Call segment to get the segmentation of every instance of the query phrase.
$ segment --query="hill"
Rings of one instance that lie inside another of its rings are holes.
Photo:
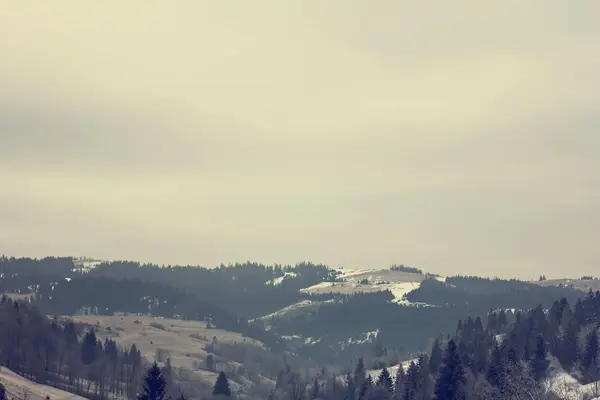
[[[293,266],[267,265],[249,262],[211,269],[197,266],[162,266],[125,261],[108,262],[70,258],[19,259],[3,257],[0,261],[0,288],[31,297],[42,310],[51,315],[73,315],[83,308],[91,308],[104,315],[126,312],[166,318],[205,322],[209,319],[217,328],[256,340],[279,353],[292,352],[310,362],[346,366],[360,355],[367,357],[370,365],[397,362],[427,348],[437,335],[453,333],[457,320],[470,316],[484,318],[490,310],[505,309],[509,321],[517,310],[526,310],[539,304],[549,307],[556,298],[566,297],[571,303],[585,294],[577,289],[521,281],[458,276],[444,278],[413,267],[393,266],[389,268],[348,270],[328,268],[324,265],[302,262]]]
[[[49,386],[36,383],[16,374],[6,367],[0,367],[0,380],[7,390],[7,398],[12,399],[46,400],[47,396],[51,400],[84,400],[85,398],[56,388]]]

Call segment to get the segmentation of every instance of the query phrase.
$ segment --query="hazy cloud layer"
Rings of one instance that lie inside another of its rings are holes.
[[[333,0],[313,2],[262,0],[261,4],[229,1],[128,2],[12,2],[2,5],[0,29],[0,252],[12,255],[88,255],[111,259],[139,259],[166,263],[215,264],[247,260],[287,263],[307,260],[351,267],[384,267],[392,263],[406,263],[445,274],[474,274],[534,276],[545,272],[548,276],[594,274],[600,264],[597,245],[600,229],[600,35],[598,1],[455,2],[429,1],[414,2]]]

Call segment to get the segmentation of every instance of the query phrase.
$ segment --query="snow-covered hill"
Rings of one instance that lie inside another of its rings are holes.
[[[44,400],[48,397],[52,400],[84,400],[85,398],[53,387],[36,383],[16,374],[10,370],[4,367],[0,367],[0,380],[7,390],[7,399],[14,399]]]
[[[419,288],[421,282],[427,279],[435,279],[444,281],[444,278],[435,276],[418,273],[399,271],[388,269],[356,269],[352,270],[340,269],[339,282],[323,282],[301,290],[306,293],[336,293],[345,294],[378,292],[388,290],[394,295],[395,301],[400,304],[409,304],[404,297],[408,292]]]

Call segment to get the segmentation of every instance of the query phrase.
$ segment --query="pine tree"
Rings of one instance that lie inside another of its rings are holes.
[[[377,380],[377,385],[380,386],[384,387],[389,393],[393,393],[394,387],[393,379],[392,378],[387,368],[385,367],[384,367],[381,372]]]
[[[541,381],[545,377],[550,364],[550,362],[547,358],[547,351],[545,342],[542,336],[543,335],[539,335],[537,340],[536,349],[535,353],[530,363],[534,375],[535,381]]]
[[[598,332],[598,328],[594,327],[588,334],[586,338],[586,346],[583,358],[582,363],[583,372],[585,376],[587,381],[594,381],[598,380],[600,371],[599,358],[600,354],[599,353]]]
[[[464,368],[461,362],[457,347],[454,340],[450,340],[443,358],[442,366],[435,386],[435,395],[437,400],[461,400],[465,399],[465,391],[466,377]]]
[[[498,329],[500,330],[504,328],[504,327],[508,325],[507,317],[505,312],[504,310],[500,310],[500,311],[498,314]]]
[[[155,361],[147,372],[142,389],[142,393],[138,396],[138,400],[161,400],[165,399],[166,389],[166,383],[162,372]]]
[[[417,399],[431,399],[433,394],[433,382],[430,373],[430,363],[429,358],[427,354],[421,354],[418,358],[417,364],[419,371],[418,386],[417,395]]]
[[[420,372],[417,364],[411,361],[407,370],[405,383],[404,386],[404,400],[411,400],[415,399],[417,392],[420,387],[419,383],[420,379]]]
[[[496,332],[498,327],[498,315],[493,310],[489,310],[487,322],[486,329],[487,330],[491,332]]]
[[[362,382],[359,397],[359,399],[364,399],[369,394],[372,389],[374,385],[371,375],[369,374]]]
[[[97,352],[97,344],[98,340],[93,329],[86,332],[81,343],[81,360],[85,365],[89,365],[93,363],[96,359],[98,355]]]
[[[313,382],[311,394],[311,399],[316,399],[320,398],[321,393],[320,388],[320,383],[318,377],[315,377]]]
[[[579,339],[580,326],[575,318],[571,318],[563,335],[561,343],[560,361],[566,370],[570,370],[578,358],[579,354],[578,337]]]
[[[231,396],[231,392],[228,380],[226,375],[224,372],[220,372],[216,380],[213,391],[213,395],[218,396],[225,396],[229,397]]]
[[[347,393],[346,398],[350,400],[354,400],[356,396],[357,387],[353,376],[351,373],[348,373],[346,378],[347,388]]]
[[[395,378],[394,382],[394,386],[395,400],[399,400],[403,399],[403,389],[405,384],[406,378],[406,376],[402,365],[401,363],[398,367]]]
[[[440,367],[443,355],[442,349],[440,345],[439,339],[435,339],[432,347],[431,354],[429,362],[430,366],[430,372],[432,376],[436,377]]]
[[[360,357],[356,366],[354,374],[355,382],[360,383],[365,379],[366,375],[366,371],[364,363],[364,358]]]
[[[7,400],[6,388],[1,382],[0,385],[0,400]]]

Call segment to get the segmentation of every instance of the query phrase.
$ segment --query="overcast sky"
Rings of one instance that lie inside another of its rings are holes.
[[[21,1],[3,2],[0,19],[0,253],[17,256],[71,255],[211,266],[245,260],[287,264],[305,260],[349,267],[383,267],[401,263],[440,273],[532,277],[596,274],[600,265],[600,4],[597,0],[449,1],[356,0],[164,1]]]

